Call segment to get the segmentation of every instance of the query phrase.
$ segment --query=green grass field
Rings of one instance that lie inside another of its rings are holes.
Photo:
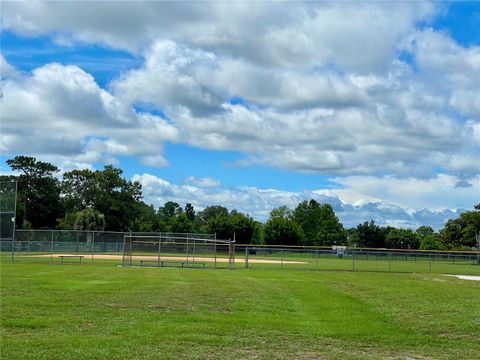
[[[470,281],[428,273],[405,274],[401,273],[274,270],[263,269],[227,271],[219,270],[135,268],[118,268],[109,262],[79,265],[59,265],[44,263],[14,263],[3,260],[1,264],[1,359],[237,359],[241,358],[268,359],[475,359],[480,357],[480,282]]]

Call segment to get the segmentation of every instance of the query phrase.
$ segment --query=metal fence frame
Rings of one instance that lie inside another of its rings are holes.
[[[244,251],[245,269],[252,268],[252,259],[270,261],[269,268],[284,269],[293,262],[292,261],[306,259],[304,266],[298,264],[297,269],[320,270],[372,271],[395,272],[416,272],[422,263],[424,272],[432,272],[432,266],[441,264],[468,265],[480,274],[480,267],[477,261],[477,256],[476,252],[470,252],[420,251],[389,249],[358,249],[354,247],[347,247],[345,251],[340,252],[336,249],[328,248],[298,247],[294,246],[283,247],[240,245],[238,250]],[[330,269],[324,266],[326,259],[341,259],[345,267],[334,269]],[[408,270],[408,266],[403,266],[405,270],[394,269],[394,265],[404,264],[415,264],[419,266],[411,266],[412,270]],[[371,265],[370,268],[364,268],[366,264]],[[290,269],[295,267],[290,265]]]
[[[337,263],[343,265],[336,270],[357,271],[418,272],[432,272],[432,268],[437,269],[439,264],[469,265],[469,271],[480,274],[480,266],[476,263],[478,252],[425,251],[400,249],[373,249],[350,247],[343,250],[321,247],[277,246],[235,244],[235,240],[218,240],[215,234],[159,233],[144,233],[62,230],[16,230],[14,239],[0,240],[0,251],[4,254],[11,254],[11,260],[22,262],[26,260],[33,261],[38,258],[38,254],[42,254],[40,261],[56,262],[59,254],[82,256],[91,263],[102,257],[96,255],[115,254],[123,258],[125,247],[125,238],[129,236],[159,237],[184,239],[187,243],[185,256],[193,258],[202,251],[200,243],[211,243],[212,268],[221,268],[228,257],[228,268],[232,269],[240,263],[247,269],[262,268],[255,260],[263,256],[267,260],[272,260],[264,268],[275,269],[324,270],[335,270],[328,268],[326,260],[337,259]],[[162,256],[162,242],[158,241],[156,251],[158,258]],[[299,257],[307,259],[304,263],[292,264],[292,260]],[[217,260],[218,246],[224,258],[219,266]],[[176,256],[183,256],[180,249]]]
[[[180,263],[182,267],[195,267],[200,266],[207,267],[222,268],[218,263],[220,258],[222,264],[227,263],[229,269],[234,269],[234,261],[235,243],[231,240],[227,240],[217,239],[216,234],[182,233],[126,233],[124,237],[124,250],[122,260],[122,266],[144,266],[144,263],[151,267],[164,267],[164,264]],[[223,252],[223,256],[219,255]]]

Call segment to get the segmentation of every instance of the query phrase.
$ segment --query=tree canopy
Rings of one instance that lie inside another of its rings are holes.
[[[447,220],[438,233],[428,226],[419,226],[416,230],[377,225],[373,220],[363,222],[350,229],[345,229],[330,204],[320,203],[314,199],[302,201],[292,210],[284,205],[271,210],[269,218],[263,223],[256,221],[249,215],[219,204],[214,204],[196,211],[193,201],[182,205],[170,198],[157,208],[142,201],[142,184],[123,178],[123,170],[107,164],[102,170],[80,169],[65,172],[60,176],[58,166],[26,156],[18,156],[5,162],[19,175],[0,176],[1,181],[18,181],[18,188],[16,222],[16,229],[34,228],[39,229],[70,229],[157,232],[199,232],[216,233],[218,239],[236,239],[237,243],[248,244],[297,245],[311,246],[354,245],[361,247],[420,249],[431,250],[480,248],[480,204],[476,204],[473,210],[461,213],[457,218]],[[6,204],[8,194],[2,194],[2,204]]]

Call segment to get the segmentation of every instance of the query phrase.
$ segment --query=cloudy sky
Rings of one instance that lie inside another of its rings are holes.
[[[301,200],[313,198],[331,204],[347,228],[372,218],[379,224],[416,227],[423,223],[439,229],[445,220],[480,202],[480,3],[376,2],[201,2],[1,1],[1,133],[2,173],[8,171],[4,161],[16,155],[31,155],[67,170],[78,168],[101,168],[109,162],[125,170],[126,177],[142,182],[146,202],[159,206],[166,201],[191,202],[198,209],[215,203],[246,212],[259,220],[265,220],[272,208],[282,205],[293,207]]]

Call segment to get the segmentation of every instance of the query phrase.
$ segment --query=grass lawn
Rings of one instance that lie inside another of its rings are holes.
[[[110,264],[58,265],[43,263],[15,263],[1,261],[1,359],[224,359],[254,358],[259,359],[393,359],[480,359],[480,282],[461,280],[437,274],[412,274],[357,272],[274,270],[205,270],[191,269],[119,268]]]

